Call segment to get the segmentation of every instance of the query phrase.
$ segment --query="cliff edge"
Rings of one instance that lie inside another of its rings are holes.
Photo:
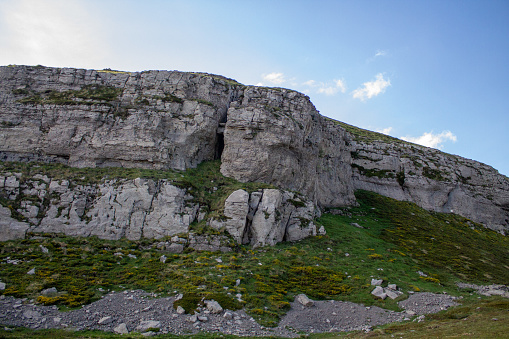
[[[0,66],[0,156],[3,161],[35,161],[63,163],[75,167],[123,167],[182,170],[195,167],[203,161],[221,159],[221,173],[243,182],[263,182],[286,190],[299,192],[323,209],[355,204],[354,190],[363,189],[401,200],[411,201],[429,210],[459,214],[503,233],[509,232],[509,179],[487,165],[350,126],[321,116],[305,94],[286,89],[245,86],[231,79],[210,74],[163,71],[127,72],[21,66]]]

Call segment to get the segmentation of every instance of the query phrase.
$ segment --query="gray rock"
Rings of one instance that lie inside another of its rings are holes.
[[[338,123],[321,116],[306,95],[290,90],[238,85],[221,77],[191,73],[159,71],[109,73],[91,70],[21,66],[1,66],[0,74],[0,118],[4,124],[0,138],[0,155],[6,161],[37,161],[58,162],[77,167],[105,167],[109,166],[160,169],[184,169],[196,166],[203,161],[221,158],[221,173],[244,182],[265,182],[287,191],[301,192],[305,198],[291,198],[296,205],[309,202],[320,207],[338,207],[355,204],[354,189],[364,189],[400,200],[411,201],[428,210],[459,214],[502,233],[509,232],[509,179],[485,164],[402,141],[367,140],[350,133]],[[115,183],[75,187],[65,180],[55,180],[39,175],[35,186],[26,187],[19,173],[0,173],[0,191],[12,201],[21,193],[41,197],[48,193],[61,195],[47,210],[41,210],[29,201],[23,202],[19,212],[29,220],[22,222],[12,219],[9,209],[0,208],[0,240],[24,238],[27,231],[63,233],[72,236],[94,235],[106,239],[162,238],[188,231],[190,223],[205,216],[186,191],[164,180],[120,180]],[[280,221],[267,209],[268,222],[256,215],[279,199],[273,195],[271,203],[254,192],[249,197],[249,213],[242,233],[243,211],[230,226],[235,240],[260,246],[280,241],[280,234],[291,241],[316,233],[316,226],[295,219],[283,193],[280,206],[273,205],[276,212],[284,212]],[[110,100],[81,99],[69,105],[53,102],[49,95],[53,90],[67,95],[91,85],[109,86],[118,90]],[[21,100],[35,95],[43,98],[37,104]],[[251,230],[259,231],[254,238],[250,237]],[[266,207],[253,208],[257,201]],[[283,220],[289,221],[288,227],[281,227]],[[224,136],[224,151],[219,149]]]
[[[179,305],[180,306],[177,306],[176,312],[179,314],[185,314],[186,312],[184,308]]]
[[[229,320],[233,319],[233,314],[231,312],[227,311],[226,311],[223,316],[225,319]]]
[[[246,191],[239,189],[230,194],[230,196],[226,199],[224,207],[224,216],[228,219],[223,222],[213,221],[209,224],[213,227],[218,228],[225,227],[226,231],[232,236],[237,243],[242,243],[242,240],[246,225],[246,220],[249,210],[249,195]]]
[[[384,289],[386,296],[393,300],[399,297],[399,296],[403,294],[404,293],[395,290],[389,289]]]
[[[0,241],[5,241],[25,238],[26,233],[29,228],[29,224],[22,222],[16,220],[11,217],[11,212],[7,207],[0,206]]]
[[[109,324],[114,321],[113,320],[111,316],[105,316],[107,317],[102,317],[98,322],[99,325],[105,325]]]
[[[31,319],[37,319],[41,318],[41,313],[37,311],[31,310],[27,310],[23,312],[23,316],[26,318]]]
[[[35,275],[35,268],[33,268],[26,273],[29,275]]]
[[[383,279],[373,279],[375,278],[371,279],[371,285],[374,286],[381,286],[383,282]]]
[[[377,297],[382,299],[383,301],[387,296],[387,294],[385,292],[384,288],[383,288],[380,286],[376,286],[374,290],[370,293],[373,295]]]
[[[300,294],[295,297],[295,300],[301,304],[306,307],[310,307],[314,306],[314,301],[310,299],[304,294]]]
[[[185,248],[183,244],[177,243],[172,243],[168,248],[167,246],[166,251],[170,253],[179,254],[184,252],[184,248]]]
[[[0,282],[0,291],[1,291],[5,290],[6,286],[6,284],[2,282]]]
[[[221,313],[223,310],[223,308],[221,306],[217,301],[213,300],[205,300],[204,302],[208,310],[213,314]]]
[[[136,331],[141,332],[145,332],[149,329],[152,328],[160,328],[161,326],[161,322],[159,321],[151,320],[147,320],[145,321],[141,321],[139,325],[135,328]]]
[[[128,334],[129,332],[126,324],[125,323],[121,323],[113,329],[114,332],[118,334]]]

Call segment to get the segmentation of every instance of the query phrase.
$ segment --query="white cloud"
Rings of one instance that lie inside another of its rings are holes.
[[[35,0],[11,0],[0,2],[0,24],[2,51],[0,58],[0,64],[14,63],[19,64],[39,64],[55,66],[97,67],[108,51],[107,45],[103,40],[99,21],[96,14],[89,13],[81,1],[71,0],[49,0],[45,1]]]
[[[302,84],[313,88],[317,88],[317,93],[319,93],[327,95],[333,95],[337,93],[338,92],[345,93],[346,89],[346,85],[344,80],[341,79],[339,80],[334,79],[332,83],[324,83],[322,82],[318,83],[312,79]]]
[[[283,73],[273,72],[262,76],[263,80],[264,80],[272,84],[280,85],[287,81]]]
[[[382,50],[377,50],[374,57],[385,56],[387,55],[387,52]]]
[[[442,143],[446,141],[450,141],[455,142],[457,141],[457,137],[450,131],[444,131],[439,134],[433,134],[433,132],[425,132],[422,136],[418,137],[401,137],[401,139],[428,147],[437,148],[441,149],[443,147]]]
[[[384,92],[386,88],[390,86],[391,84],[389,79],[385,80],[383,77],[383,74],[380,73],[376,75],[376,80],[364,83],[362,88],[355,89],[352,93],[353,97],[364,101],[380,94]]]
[[[378,129],[375,131],[383,134],[389,135],[393,128],[391,127],[386,127],[388,128],[380,129]]]

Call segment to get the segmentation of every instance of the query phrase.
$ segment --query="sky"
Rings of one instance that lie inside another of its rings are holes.
[[[157,69],[204,72],[223,75],[245,84],[290,88],[307,94],[321,114],[359,127],[379,132],[489,164],[507,176],[509,169],[509,0],[414,0],[410,1],[322,0],[184,0],[0,0],[0,65],[14,64],[138,71]]]

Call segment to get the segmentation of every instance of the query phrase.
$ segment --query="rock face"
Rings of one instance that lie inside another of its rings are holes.
[[[124,237],[134,241],[143,237],[154,239],[171,237],[171,241],[162,242],[155,245],[163,252],[182,253],[187,247],[199,251],[231,251],[231,245],[226,237],[188,234],[183,239],[178,234],[189,233],[191,223],[202,220],[201,206],[187,190],[176,186],[168,179],[155,180],[147,179],[126,179],[104,180],[99,183],[80,184],[74,181],[53,179],[39,174],[30,177],[25,174],[0,171],[0,198],[9,203],[10,208],[0,206],[0,241],[24,238],[30,233],[60,233],[71,236],[96,236],[103,239],[117,240]],[[316,227],[312,222],[319,212],[312,202],[295,193],[274,189],[266,189],[249,194],[242,190],[234,191],[226,200],[223,220],[209,220],[210,225],[218,229],[225,228],[236,243],[251,244],[255,246],[271,245],[283,241],[296,241],[316,234]],[[15,215],[24,222],[14,219]],[[41,251],[49,251],[42,246]]]
[[[21,199],[20,208],[18,212],[29,222],[20,222],[13,219],[10,212],[5,207],[0,207],[0,213],[9,212],[2,218],[1,239],[6,240],[25,237],[25,232],[52,233],[62,233],[72,236],[97,236],[104,239],[116,240],[124,237],[131,240],[145,238],[159,238],[189,231],[189,226],[198,216],[198,204],[190,202],[194,198],[183,189],[173,186],[166,180],[157,181],[144,179],[106,181],[100,184],[82,186],[66,180],[52,180],[46,177],[46,181],[33,178],[17,177],[13,175],[7,178],[13,178],[18,184],[17,188],[4,188],[1,195],[8,197],[12,200]],[[6,178],[0,175],[0,182]]]
[[[366,142],[361,140],[352,141],[352,154],[353,182],[355,189],[362,189],[378,193],[398,200],[411,201],[426,209],[438,212],[455,213],[474,220],[502,233],[509,233],[509,179],[499,173],[491,167],[481,163],[417,145],[401,142],[395,142],[391,143],[379,141]]]
[[[459,214],[502,233],[509,231],[509,179],[487,165],[349,126],[320,116],[306,95],[286,89],[245,86],[226,78],[214,75],[171,71],[149,71],[136,73],[22,66],[0,66],[0,156],[1,160],[61,162],[75,167],[132,167],[158,169],[187,169],[207,160],[221,159],[221,172],[242,182],[265,182],[283,190],[299,192],[319,207],[336,207],[355,204],[354,190],[361,189],[372,191],[400,200],[410,201],[430,210]],[[183,193],[168,183],[128,182],[122,183],[125,194],[115,188],[96,188],[96,194],[105,195],[94,209],[95,219],[88,222],[79,222],[73,232],[114,238],[120,236],[136,238],[140,236],[159,237],[171,234],[164,224],[168,223],[184,229],[196,218],[194,209],[180,211],[181,217],[165,211],[163,205],[177,210]],[[226,220],[218,220],[236,239],[243,242],[247,231],[258,244],[271,243],[274,239],[289,238],[302,231],[291,221],[284,231],[278,226],[269,234],[264,231],[266,224],[279,222],[271,211],[281,211],[280,201],[291,199],[277,192],[252,192],[246,199],[246,193],[239,192],[229,198],[225,212]],[[69,205],[51,212],[55,220],[65,212],[73,221],[83,217],[84,196],[90,193],[84,188],[64,196]],[[26,225],[9,223],[13,238],[24,232]],[[258,197],[268,216],[253,212]],[[37,226],[48,231],[56,227],[49,219]],[[34,218],[39,211],[27,205],[29,218]],[[111,224],[108,211],[114,210],[119,219]],[[5,177],[4,187],[12,188],[16,181]],[[247,226],[255,220],[260,229]],[[153,196],[152,189],[162,193]],[[116,201],[106,197],[118,197]]]
[[[224,214],[227,220],[210,220],[208,224],[217,229],[225,228],[238,243],[249,244],[255,247],[267,245],[273,245],[282,241],[296,241],[317,234],[316,226],[312,221],[319,216],[319,212],[311,201],[307,201],[295,193],[273,189],[264,189],[250,194],[243,190],[238,190],[232,193],[226,200]]]
[[[296,92],[287,90],[250,87],[244,90],[242,99],[231,104],[227,114],[228,118],[224,133],[224,148],[221,171],[226,176],[233,177],[240,181],[256,181],[274,184],[274,185],[299,192],[311,198],[321,206],[329,207],[349,205],[355,202],[351,177],[350,152],[345,143],[345,131],[320,115],[306,96]]]

